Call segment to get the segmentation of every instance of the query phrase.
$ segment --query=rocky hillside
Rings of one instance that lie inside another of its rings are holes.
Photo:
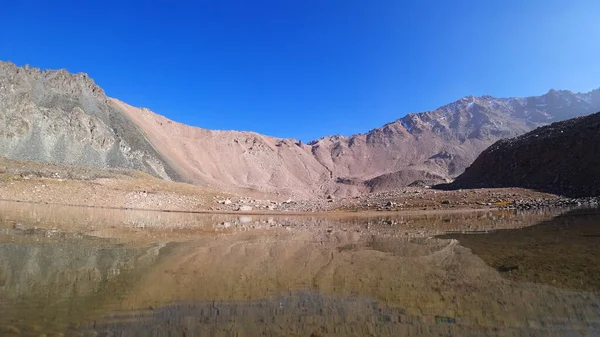
[[[64,70],[46,71],[17,67],[10,63],[0,63],[0,154],[9,158],[44,161],[84,166],[138,169],[160,177],[185,181],[238,193],[252,189],[297,198],[333,195],[354,196],[362,193],[391,190],[414,183],[431,184],[446,181],[460,174],[486,148],[498,140],[519,135],[550,122],[587,114],[600,110],[600,89],[584,94],[553,90],[542,96],[525,98],[467,97],[432,111],[409,115],[367,133],[350,136],[329,136],[305,144],[294,139],[281,139],[248,132],[206,130],[177,123],[144,108],[135,108],[115,99],[108,99],[102,90],[85,74],[70,74]]]
[[[144,171],[164,179],[178,178],[176,173],[167,166],[153,147],[145,138],[142,131],[119,110],[114,107],[102,89],[95,84],[85,73],[71,74],[64,70],[52,71],[43,71],[27,67],[20,68],[11,63],[0,62],[0,155],[12,159],[31,160],[98,168],[124,168]]]
[[[600,112],[591,115],[567,120],[542,127],[518,137],[510,139],[500,140],[484,151],[466,171],[461,175],[450,186],[456,188],[501,187],[522,187],[540,190],[572,197],[600,196]]]
[[[537,97],[500,99],[488,96],[480,97],[467,97],[432,111],[408,115],[381,128],[373,130],[366,134],[349,137],[327,137],[311,144],[318,160],[333,171],[335,176],[356,177],[371,179],[378,175],[407,170],[418,170],[448,177],[458,176],[471,163],[481,151],[497,140],[522,134],[538,126],[563,119],[590,114],[600,108],[600,89],[584,94],[575,94],[571,92],[552,90],[545,95]]]
[[[148,138],[179,175],[188,181],[219,188],[248,188],[298,197],[323,196],[330,194],[341,196],[354,196],[362,193],[392,190],[415,183],[432,184],[447,181],[463,172],[483,150],[498,140],[522,134],[538,126],[561,119],[564,115],[576,116],[588,114],[600,108],[600,89],[586,94],[577,94],[567,91],[552,91],[540,97],[500,99],[489,97],[467,97],[433,111],[410,115],[364,134],[326,137],[305,144],[294,139],[279,139],[248,132],[214,131],[188,126],[174,122],[147,109],[132,107],[120,101],[114,101],[131,119],[145,131]]]

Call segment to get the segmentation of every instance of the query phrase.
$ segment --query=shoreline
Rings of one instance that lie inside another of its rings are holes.
[[[337,210],[310,212],[290,211],[239,211],[217,210],[185,210],[163,209],[143,208],[93,205],[56,203],[40,201],[9,199],[2,199],[0,201],[1,202],[42,205],[67,207],[130,211],[141,211],[163,213],[197,214],[220,215],[262,216],[283,216],[306,217],[312,216],[319,217],[366,217],[404,215],[450,214],[500,211],[506,211],[506,209],[496,208],[478,208],[436,209],[424,210],[410,209],[394,211],[385,211],[363,210],[356,211],[344,210]]]
[[[364,194],[352,197],[330,196],[298,197],[267,194],[263,192],[242,190],[233,193],[185,183],[162,180],[137,171],[119,172],[102,169],[80,169],[41,163],[0,159],[0,201],[114,210],[126,210],[170,213],[306,217],[359,217],[417,215],[522,210],[556,207],[600,206],[600,197],[592,198],[571,199],[537,191],[519,188],[495,188],[452,190],[440,190],[418,187],[403,187],[390,191]]]

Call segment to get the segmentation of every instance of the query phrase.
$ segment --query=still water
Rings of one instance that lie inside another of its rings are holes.
[[[301,217],[210,215],[110,210],[1,202],[0,207],[0,335],[31,336],[478,336],[600,336],[600,212],[596,210],[555,210],[521,214],[512,211],[368,217],[349,216]]]

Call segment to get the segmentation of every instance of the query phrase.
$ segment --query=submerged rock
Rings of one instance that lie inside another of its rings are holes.
[[[498,269],[499,272],[509,272],[515,270],[516,270],[520,267],[516,264],[510,263],[504,263],[506,264],[502,264]]]

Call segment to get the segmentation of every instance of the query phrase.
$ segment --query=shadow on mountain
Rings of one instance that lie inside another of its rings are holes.
[[[439,189],[519,187],[570,197],[585,197],[600,196],[600,146],[600,112],[590,115],[571,119],[541,127],[518,137],[498,141],[481,153],[471,166],[452,183],[435,186]]]

